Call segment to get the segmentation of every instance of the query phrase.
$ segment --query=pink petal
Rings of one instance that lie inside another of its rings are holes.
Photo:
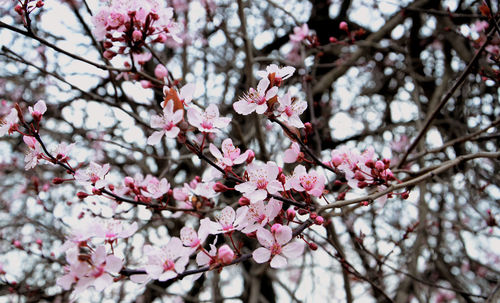
[[[296,241],[291,243],[290,243],[282,247],[282,254],[288,258],[293,259],[291,258],[296,258],[302,255],[303,251],[304,251],[305,243]]]
[[[262,263],[266,262],[270,259],[271,255],[271,251],[268,249],[261,247],[259,248],[257,248],[252,254],[253,259],[258,263]]]
[[[282,226],[275,234],[276,242],[282,246],[287,243],[292,239],[292,231],[290,227],[288,226]]]
[[[275,255],[272,259],[270,265],[273,268],[281,268],[287,265],[287,261],[283,256],[279,255]]]
[[[274,238],[271,232],[266,229],[262,228],[261,228],[257,230],[257,238],[260,244],[268,248],[272,246],[275,241],[274,242]]]
[[[155,145],[159,143],[164,134],[164,131],[155,131],[149,138],[148,136],[147,143],[149,145]]]

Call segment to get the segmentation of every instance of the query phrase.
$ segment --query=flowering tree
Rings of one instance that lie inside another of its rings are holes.
[[[103,301],[122,302],[184,301],[188,302],[233,300],[247,302],[303,301],[362,302],[498,302],[500,295],[498,240],[500,233],[497,222],[500,194],[498,137],[500,34],[498,6],[490,1],[299,1],[131,0],[46,2],[25,0],[4,0],[0,9],[1,60],[0,190],[0,290],[4,298],[29,302]]]

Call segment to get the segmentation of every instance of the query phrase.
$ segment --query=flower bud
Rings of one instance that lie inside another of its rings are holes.
[[[357,186],[361,189],[362,189],[368,186],[368,183],[364,181],[359,181],[361,182],[358,182]]]
[[[213,189],[214,191],[218,193],[221,192],[225,192],[229,190],[230,190],[230,188],[219,182],[218,182],[214,184]]]
[[[299,215],[305,215],[309,213],[307,210],[303,209],[299,209],[298,212]]]
[[[247,160],[246,159],[247,164],[249,164],[253,161],[255,157],[255,153],[251,150],[249,150]]]
[[[346,192],[342,192],[341,194],[340,192],[337,198],[337,200],[344,200],[346,195]]]
[[[385,168],[385,164],[381,161],[379,160],[375,162],[375,168],[380,171],[384,170]]]
[[[109,41],[105,41],[104,43],[103,41],[103,45],[104,49],[108,49],[112,47],[113,47],[113,43]]]
[[[109,50],[105,50],[107,51],[104,51],[103,55],[106,59],[110,60],[117,55],[117,53],[113,51]]]
[[[125,186],[132,188],[134,187],[134,179],[132,177],[128,176],[124,178],[124,182]]]
[[[338,155],[334,155],[332,158],[332,164],[336,167],[340,165],[341,163],[342,165],[342,158]]]
[[[322,225],[324,222],[324,218],[322,216],[318,216],[314,219],[314,223],[318,225]]]
[[[39,0],[38,2],[37,0],[36,7],[38,8],[42,7],[44,4],[45,3],[41,0]]]
[[[286,212],[286,214],[287,220],[291,221],[295,218],[296,214],[295,210],[293,208],[289,208]]]
[[[54,184],[60,184],[64,182],[65,180],[61,178],[57,177],[53,179],[52,182]]]
[[[250,200],[249,199],[245,197],[241,197],[238,201],[238,204],[241,206],[245,206],[250,204]]]
[[[23,14],[23,9],[21,5],[19,4],[17,5],[16,5],[14,9],[18,14],[22,16]]]
[[[401,198],[406,200],[407,199],[409,198],[409,193],[407,190],[405,193],[404,191],[401,195]]]
[[[89,196],[87,193],[83,192],[78,192],[77,195],[78,198],[82,200]]]
[[[132,34],[132,37],[133,41],[137,41],[136,42],[141,40],[143,35],[142,36],[142,32],[138,30],[134,30]]]
[[[310,219],[315,220],[318,215],[316,214],[318,213],[314,213],[314,212],[310,214]]]
[[[101,195],[102,193],[99,189],[95,188],[93,188],[92,191],[93,194],[96,195]]]
[[[329,37],[329,42],[332,43],[336,43],[337,41],[338,40],[334,37]]]
[[[155,77],[161,80],[162,79],[168,75],[168,71],[166,67],[164,65],[160,64],[158,64],[155,69],[154,71]]]
[[[318,245],[312,242],[309,242],[308,245],[310,249],[314,251],[318,249]]]
[[[373,160],[369,160],[365,162],[365,164],[368,168],[372,168],[372,170],[375,166],[375,162],[374,164]]]
[[[308,122],[304,123],[304,124],[306,135],[310,135],[314,132],[313,129],[312,124],[309,122]]]
[[[341,21],[343,22],[340,22],[339,27],[339,29],[347,32],[349,31],[348,26],[348,25],[345,21]]]
[[[235,255],[233,250],[226,244],[225,244],[218,248],[218,255],[219,259],[225,264],[228,264],[233,260]]]
[[[358,170],[354,175],[354,178],[359,181],[365,181],[365,177],[362,172]]]

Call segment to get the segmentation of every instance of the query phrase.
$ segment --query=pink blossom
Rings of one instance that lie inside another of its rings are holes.
[[[17,111],[16,109],[12,108],[9,114],[5,117],[1,119],[0,120],[0,137],[3,136],[8,133],[8,134],[12,134],[13,132],[17,130],[18,125],[17,124],[19,121]]]
[[[292,42],[299,43],[306,38],[309,34],[309,29],[307,24],[304,24],[300,27],[297,26],[293,28],[294,33],[289,36],[289,37]]]
[[[210,221],[209,217],[204,219],[200,220],[200,226],[197,232],[190,227],[186,226],[181,229],[180,234],[180,238],[183,245],[188,247],[195,251],[199,246],[203,244],[207,237],[210,233]]]
[[[281,83],[283,79],[284,80],[292,76],[295,70],[295,68],[291,66],[285,66],[281,68],[276,65],[277,64],[272,64],[268,66],[267,66],[265,72],[264,70],[260,71],[257,72],[257,75],[262,78],[271,78],[275,80],[276,82]]]
[[[148,259],[144,268],[149,278],[161,281],[165,281],[173,278],[177,276],[177,274],[183,272],[189,260],[189,252],[182,244],[181,240],[176,237],[172,237],[168,243],[160,248],[154,247],[150,245],[144,245],[144,253]]]
[[[124,239],[129,237],[133,235],[137,231],[138,227],[137,221],[130,224],[124,224],[122,221],[110,219],[104,220],[95,220],[93,224],[89,228],[93,229],[93,236],[97,238],[104,238],[106,242],[112,242],[118,239]]]
[[[152,58],[152,54],[148,52],[144,52],[146,53],[139,53],[141,54],[134,53],[132,54],[133,58],[134,61],[136,65],[143,65],[147,62]]]
[[[43,153],[41,146],[35,138],[30,136],[23,136],[23,140],[29,148],[29,150],[25,157],[25,163],[26,161],[25,170],[28,170],[33,168],[38,164],[38,160],[42,157]]]
[[[258,263],[263,263],[271,260],[270,266],[273,268],[280,268],[287,265],[287,258],[291,259],[299,257],[303,253],[304,247],[304,243],[300,242],[295,242],[289,243],[292,238],[292,229],[288,226],[283,226],[279,224],[275,224],[273,227],[273,233],[263,228],[257,229],[257,238],[259,242],[264,247],[257,248],[252,255],[254,260]]]
[[[143,192],[144,196],[149,197],[156,199],[158,199],[167,193],[170,189],[170,185],[166,178],[161,178],[163,179],[159,180],[156,178],[151,178],[148,183],[146,187],[146,191]]]
[[[162,64],[158,64],[155,69],[154,71],[155,77],[161,80],[162,79],[168,75],[168,71],[166,67]]]
[[[234,224],[241,228],[243,233],[250,233],[255,231],[259,228],[265,226],[269,222],[273,220],[280,213],[282,209],[282,202],[275,199],[271,198],[267,204],[262,200],[247,206],[240,207],[241,211],[246,216],[237,216],[237,220]]]
[[[210,251],[206,252],[201,251],[197,254],[196,261],[199,266],[222,264],[222,265],[229,264],[232,262],[235,256],[234,252],[226,243],[217,249],[214,244],[210,244]],[[214,243],[216,243],[216,237]]]
[[[197,128],[202,132],[217,132],[221,129],[226,127],[229,123],[231,119],[229,118],[219,117],[219,111],[217,105],[213,104],[210,104],[203,113],[198,109],[193,107],[187,110],[187,114],[188,120],[190,124]]]
[[[484,31],[489,27],[489,23],[486,21],[485,20],[481,21],[478,20],[472,25],[471,30],[477,33],[483,32]]]
[[[69,158],[68,153],[72,150],[75,145],[74,143],[68,145],[67,143],[63,142],[57,146],[53,152],[53,153],[58,161],[64,162],[68,160]]]
[[[39,100],[34,106],[35,107],[31,107],[31,106],[28,108],[31,115],[32,115],[33,119],[40,121],[44,113],[46,112],[47,108],[45,103],[43,100]]]
[[[123,261],[119,258],[113,255],[108,255],[106,252],[105,246],[98,246],[88,261],[81,257],[78,251],[78,248],[73,248],[66,253],[66,260],[69,265],[65,269],[67,274],[57,279],[57,284],[66,290],[69,290],[72,284],[76,283],[75,289],[72,295],[76,295],[82,291],[89,287],[94,286],[96,290],[101,291],[113,283],[113,275],[117,275],[120,271],[123,265]]]
[[[281,98],[279,98],[279,106],[277,110],[280,112],[280,117],[285,121],[292,126],[299,128],[303,128],[304,124],[302,122],[299,117],[307,108],[307,102],[303,101],[293,101],[289,93],[287,93]]]
[[[159,128],[163,130],[159,131],[155,131],[148,139],[147,142],[149,145],[153,145],[158,144],[163,136],[164,135],[168,138],[175,138],[179,134],[180,130],[176,125],[183,119],[183,111],[181,110],[173,111],[174,103],[172,102],[168,102],[163,110],[163,115],[161,116],[154,115],[151,119],[151,128]]]
[[[249,150],[242,154],[240,153],[240,149],[234,146],[231,139],[227,137],[222,143],[221,150],[222,148],[222,153],[214,144],[210,143],[209,148],[210,152],[216,159],[216,164],[223,169],[230,168],[234,165],[241,164],[247,160],[250,152]],[[222,177],[222,173],[218,170],[212,167],[210,169],[211,174],[211,178],[207,180],[211,180],[214,178],[218,179]]]
[[[248,208],[242,207],[238,208],[236,212],[234,210],[231,206],[226,206],[216,217],[216,222],[211,221],[207,221],[210,230],[210,234],[214,234],[225,233],[233,231],[242,229],[242,222],[246,216],[246,212],[248,211]]]
[[[85,171],[81,170],[77,170],[74,176],[76,181],[82,184],[90,184],[98,189],[103,188],[106,184],[104,178],[110,169],[110,164],[105,164],[102,166],[92,161],[89,166]]]
[[[257,202],[257,201],[266,199],[268,193],[271,194],[275,194],[279,191],[283,191],[283,186],[277,179],[279,173],[279,169],[275,162],[270,161],[265,164],[257,164],[253,162],[247,166],[248,181],[235,186],[235,189],[243,193],[245,197],[249,199],[253,203]]]
[[[319,174],[314,170],[312,168],[307,174],[305,167],[302,165],[298,165],[294,170],[293,177],[289,180],[291,187],[295,190],[300,192],[305,191],[309,194],[314,196],[319,197],[323,194],[325,179],[323,175]]]
[[[238,101],[233,104],[233,107],[236,112],[243,115],[247,115],[255,111],[259,114],[262,114],[267,111],[268,108],[267,101],[271,99],[276,96],[278,89],[276,86],[274,86],[268,90],[268,87],[270,83],[269,79],[263,78],[258,82],[257,90],[250,88],[249,92],[246,94]]]
[[[303,157],[303,153],[300,151],[300,147],[298,143],[294,142],[293,142],[289,149],[286,150],[284,154],[284,162],[287,163],[294,163],[300,158],[298,157]]]

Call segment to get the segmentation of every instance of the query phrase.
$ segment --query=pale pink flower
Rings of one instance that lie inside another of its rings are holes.
[[[277,179],[280,172],[276,163],[270,161],[265,164],[257,164],[253,162],[247,166],[248,181],[235,186],[235,189],[243,193],[246,198],[250,199],[251,203],[266,199],[268,194],[275,194],[279,191],[283,191],[283,186]]]
[[[299,43],[306,38],[309,34],[309,29],[307,24],[304,24],[300,27],[297,26],[293,28],[294,33],[289,36],[289,37],[292,42]]]
[[[248,150],[242,154],[240,153],[240,149],[235,147],[231,139],[227,137],[222,143],[221,150],[222,148],[222,153],[214,144],[210,143],[209,149],[212,154],[216,159],[216,164],[223,169],[230,168],[235,165],[241,164],[247,160],[250,150]],[[210,169],[211,177],[213,177],[208,180],[217,179],[222,177],[222,173],[218,170],[212,167]]]
[[[38,160],[42,157],[43,153],[41,146],[35,138],[30,136],[23,136],[23,140],[29,148],[29,150],[25,157],[25,163],[26,161],[25,170],[28,170],[33,168],[38,164]]]
[[[149,197],[156,199],[158,199],[167,193],[170,189],[170,185],[166,178],[161,178],[163,179],[159,180],[156,178],[151,178],[148,183],[146,187],[146,191],[143,191],[144,196]]]
[[[166,245],[160,248],[154,247],[150,245],[144,245],[144,253],[147,257],[147,262],[144,268],[149,278],[161,281],[165,281],[176,277],[178,273],[183,272],[189,260],[189,252],[182,244],[181,240],[176,237],[172,237]]]
[[[278,91],[278,87],[274,86],[268,90],[268,87],[270,83],[269,79],[263,78],[258,82],[257,90],[250,88],[249,92],[246,94],[238,101],[233,104],[233,107],[236,112],[243,115],[247,115],[255,111],[259,114],[262,114],[267,111],[268,108],[267,101],[275,97]]]
[[[102,166],[94,162],[91,162],[88,168],[84,171],[81,169],[77,170],[74,176],[76,181],[82,184],[90,184],[98,189],[103,188],[106,184],[104,179],[110,169],[110,164],[105,164]]]
[[[280,112],[280,117],[292,126],[299,128],[303,128],[305,126],[302,122],[299,117],[307,108],[307,102],[303,101],[296,101],[298,100],[293,101],[289,93],[288,93],[278,100],[279,103],[278,112]]]
[[[489,23],[486,21],[485,20],[481,21],[478,20],[471,26],[471,30],[477,33],[483,32],[484,31],[489,27]]]
[[[209,224],[209,228],[210,234],[227,233],[236,230],[241,230],[244,226],[240,223],[242,223],[246,216],[246,212],[248,211],[248,207],[239,207],[235,213],[234,209],[230,206],[226,206],[216,217],[216,222],[211,221],[207,221]]]
[[[240,230],[244,233],[250,233],[255,231],[259,228],[265,226],[269,222],[273,220],[280,213],[282,209],[282,202],[273,198],[271,198],[267,204],[262,200],[247,206],[240,207],[241,211],[246,216],[237,216],[237,221],[233,224],[244,229]]]
[[[152,54],[148,52],[144,52],[146,53],[139,53],[141,54],[134,53],[132,54],[133,58],[134,61],[136,65],[143,65],[147,62],[152,58]]]
[[[199,246],[203,244],[207,237],[210,233],[210,218],[205,218],[200,221],[200,225],[197,233],[193,228],[187,226],[183,227],[180,232],[180,238],[184,246],[191,248],[191,251],[194,252]]]
[[[273,268],[280,268],[287,265],[287,258],[292,259],[297,258],[302,255],[304,248],[304,243],[300,242],[295,242],[289,243],[292,238],[292,229],[288,226],[283,226],[279,224],[276,224],[272,226],[273,233],[263,228],[257,229],[257,238],[259,242],[264,247],[257,248],[252,255],[254,260],[258,263],[263,263],[271,260],[270,266]]]
[[[93,229],[93,236],[97,238],[104,238],[106,242],[112,242],[118,239],[124,239],[129,237],[133,235],[137,231],[138,227],[137,221],[130,224],[124,224],[122,221],[110,219],[104,220],[95,220],[93,224],[89,228]]]
[[[213,104],[210,104],[203,113],[198,109],[193,107],[187,110],[187,114],[188,120],[191,125],[197,128],[202,132],[217,132],[221,129],[226,127],[229,123],[231,119],[223,117],[219,117],[219,111],[217,105]]]
[[[161,106],[165,107],[168,101],[173,100],[175,104],[181,103],[178,105],[188,106],[191,101],[192,101],[196,87],[194,83],[187,83],[180,89],[179,93],[174,87],[164,86],[163,91],[165,98],[165,100]]]
[[[325,178],[323,175],[319,174],[314,170],[310,169],[308,174],[303,165],[298,165],[294,170],[293,177],[289,181],[293,189],[300,192],[305,191],[309,194],[318,197],[324,194],[323,193]]]
[[[69,158],[68,153],[72,150],[75,145],[74,143],[68,145],[67,143],[63,142],[57,146],[53,152],[53,154],[56,158],[58,161],[62,161],[63,162],[68,160]]]
[[[28,108],[30,113],[34,119],[39,121],[42,117],[45,112],[46,112],[47,108],[45,103],[43,100],[39,100],[32,108],[31,106]]]
[[[284,162],[287,163],[294,163],[298,160],[299,156],[303,156],[303,154],[300,150],[300,147],[298,143],[294,142],[293,142],[289,149],[286,150],[284,154]]]
[[[155,69],[154,71],[155,77],[161,80],[162,79],[168,75],[168,71],[166,67],[162,64],[158,64]]]
[[[279,83],[283,80],[284,80],[292,76],[295,70],[295,68],[291,66],[285,66],[281,68],[276,65],[277,64],[272,64],[268,66],[267,66],[265,72],[264,70],[260,71],[257,72],[257,75],[262,78],[269,78],[269,76]]]
[[[158,144],[163,136],[164,135],[168,138],[175,138],[179,134],[180,130],[176,125],[183,119],[183,111],[181,110],[173,111],[173,107],[174,105],[173,101],[168,102],[163,110],[163,115],[161,116],[156,115],[152,116],[151,121],[151,128],[159,128],[163,130],[159,131],[155,131],[148,139],[147,142],[149,145],[153,145]]]
[[[201,251],[197,254],[196,261],[199,266],[219,264],[225,265],[226,264],[230,264],[233,260],[235,256],[234,251],[226,244],[224,244],[217,249],[215,245],[217,238],[216,238],[213,244],[210,244],[210,250],[206,253]]]
[[[0,137],[3,136],[8,133],[8,134],[12,134],[17,128],[18,127],[17,123],[19,122],[17,111],[16,109],[12,108],[10,112],[6,117],[2,118],[0,118]]]

